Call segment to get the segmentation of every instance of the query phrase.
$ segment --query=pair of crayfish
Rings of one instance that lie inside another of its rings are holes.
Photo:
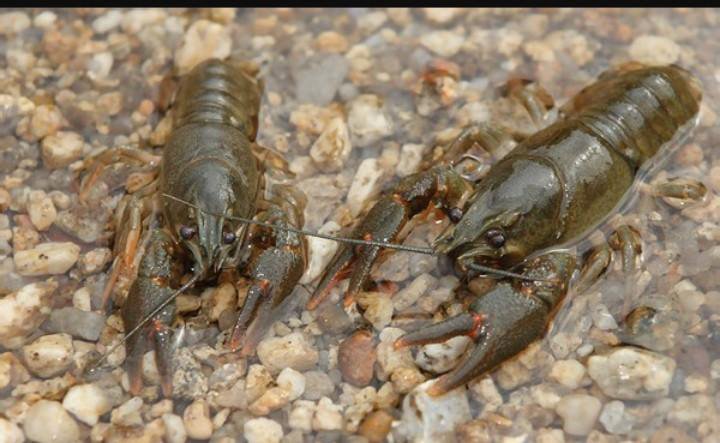
[[[701,96],[699,82],[687,71],[676,66],[654,67],[629,64],[606,72],[560,109],[557,121],[524,138],[480,180],[458,165],[475,144],[493,153],[505,137],[497,128],[476,126],[465,130],[445,151],[434,152],[421,171],[399,181],[372,208],[352,233],[352,241],[341,245],[307,304],[308,309],[316,309],[339,281],[349,276],[346,305],[367,285],[369,272],[383,248],[398,243],[408,221],[431,206],[441,209],[452,223],[432,244],[434,252],[452,257],[457,271],[465,275],[494,274],[503,279],[469,305],[469,311],[399,338],[396,347],[436,342],[461,334],[471,337],[475,346],[455,369],[437,379],[430,392],[437,396],[465,383],[514,356],[540,337],[570,286],[583,291],[607,269],[612,256],[609,245],[598,249],[583,263],[567,250],[629,200],[634,184],[668,149],[686,137],[697,121]],[[195,282],[214,278],[225,269],[244,268],[253,282],[229,340],[232,349],[251,354],[303,273],[307,259],[302,227],[303,196],[280,183],[264,187],[263,166],[282,164],[272,152],[255,144],[261,88],[254,76],[233,63],[213,60],[200,64],[182,80],[173,106],[174,128],[159,161],[159,176],[154,191],[163,196],[154,206],[128,202],[123,218],[131,221],[117,235],[116,246],[120,251],[112,273],[139,268],[121,313],[129,337],[127,365],[133,393],[141,388],[141,358],[150,343],[154,344],[165,395],[171,394],[171,333],[167,326],[174,316],[172,298]],[[507,92],[524,103],[536,122],[545,119],[554,105],[546,92],[533,83],[520,82]],[[640,250],[636,230],[621,226],[613,235],[612,247],[621,251],[626,268],[631,269]],[[703,185],[688,182],[662,187],[667,196],[699,199],[704,193]],[[180,270],[176,263],[189,263],[194,276],[178,291]]]

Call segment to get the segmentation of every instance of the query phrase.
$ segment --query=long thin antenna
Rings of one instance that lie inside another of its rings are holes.
[[[171,294],[149,313],[142,318],[135,327],[125,334],[123,338],[108,351],[103,354],[102,357],[87,367],[84,372],[87,373],[91,372],[98,368],[114,351],[122,345],[142,328],[163,309],[183,292],[192,286],[199,278],[201,274],[195,274],[186,283]]]
[[[392,243],[381,242],[370,240],[339,237],[304,230],[286,226],[280,226],[269,223],[237,216],[230,216],[209,211],[189,202],[166,193],[161,193],[162,196],[181,203],[210,215],[218,217],[224,217],[230,220],[236,220],[248,224],[253,224],[277,230],[283,230],[303,235],[352,244],[380,247],[390,249],[436,256],[439,255],[431,248],[401,245]],[[470,264],[470,268],[480,272],[514,278],[529,281],[544,281],[546,280],[529,277],[519,274],[477,264]]]
[[[411,246],[361,239],[355,239],[344,237],[338,237],[286,226],[280,226],[273,224],[237,216],[230,216],[213,212],[200,208],[196,205],[169,194],[163,193],[162,196],[184,204],[195,209],[217,217],[223,217],[230,220],[234,220],[249,224],[257,225],[268,228],[287,231],[303,235],[352,244],[374,246],[391,249],[428,255],[438,255],[432,248],[426,247]]]

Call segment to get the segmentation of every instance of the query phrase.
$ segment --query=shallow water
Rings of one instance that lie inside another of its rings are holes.
[[[0,12],[0,270],[0,435],[44,441],[53,432],[75,440],[183,441],[183,437],[219,441],[349,441],[423,441],[406,393],[418,404],[425,402],[413,389],[448,363],[433,359],[465,344],[391,352],[392,340],[416,319],[441,318],[463,310],[452,289],[459,283],[445,260],[397,252],[373,271],[374,280],[387,280],[396,297],[377,292],[346,312],[339,307],[339,290],[334,290],[328,305],[312,313],[297,307],[265,337],[261,357],[239,358],[221,344],[236,311],[237,295],[231,285],[195,288],[183,296],[174,400],[163,400],[152,358],[146,358],[145,390],[132,399],[123,367],[124,347],[113,353],[96,379],[81,379],[78,369],[119,341],[123,325],[117,313],[109,317],[99,308],[102,291],[109,274],[113,220],[128,174],[143,167],[136,164],[104,172],[82,206],[78,200],[81,161],[108,147],[133,146],[158,155],[169,130],[163,109],[169,72],[185,72],[207,56],[246,58],[258,64],[265,84],[258,141],[283,153],[297,177],[291,182],[308,195],[304,228],[332,232],[352,224],[393,180],[416,170],[420,156],[449,141],[467,124],[493,122],[525,134],[537,129],[520,106],[500,97],[497,89],[512,76],[535,79],[561,104],[608,67],[631,60],[660,64],[675,63],[691,71],[702,81],[704,95],[699,123],[691,137],[646,180],[632,206],[589,236],[588,243],[599,243],[612,228],[627,221],[641,233],[643,254],[639,272],[629,280],[621,273],[619,255],[605,278],[585,292],[568,296],[546,337],[521,355],[456,393],[449,404],[436,406],[448,415],[424,438],[435,441],[653,441],[720,441],[718,425],[720,357],[715,328],[720,312],[720,160],[716,151],[720,37],[717,11],[681,9],[623,10],[380,10],[111,10],[87,8],[71,10]],[[710,191],[704,203],[679,209],[651,195],[651,186],[672,176],[702,180]],[[650,306],[659,312],[651,334],[639,339],[649,352],[621,344],[624,314],[638,306]],[[18,265],[18,252],[49,242],[55,266],[32,275]],[[352,386],[342,362],[345,347],[354,349],[355,364],[378,353],[368,381]],[[349,156],[323,156],[318,141],[332,129],[350,142]],[[446,222],[418,224],[405,243],[426,247]],[[317,272],[293,293],[299,307],[307,298]],[[422,87],[422,76],[431,62],[437,66],[435,88]],[[365,325],[373,333],[341,348],[355,328]],[[121,305],[127,281],[121,278],[114,301]],[[312,241],[315,253],[333,243]],[[477,152],[487,165],[499,158]],[[281,336],[294,345],[283,351]]]

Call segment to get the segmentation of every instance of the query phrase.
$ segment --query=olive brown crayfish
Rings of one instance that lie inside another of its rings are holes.
[[[617,228],[605,246],[596,249],[583,261],[567,250],[631,199],[633,186],[644,174],[682,140],[697,123],[701,98],[699,82],[687,71],[674,65],[653,67],[629,63],[606,72],[562,107],[557,121],[524,139],[477,181],[457,168],[467,151],[476,144],[493,153],[504,136],[492,127],[475,126],[465,130],[446,150],[425,163],[426,169],[402,179],[370,209],[367,215],[353,231],[353,238],[387,242],[401,241],[409,220],[435,206],[452,222],[433,243],[434,252],[450,256],[459,272],[472,276],[490,267],[519,272],[524,278],[507,277],[471,303],[467,312],[402,336],[395,343],[396,347],[441,342],[458,335],[468,335],[475,345],[451,372],[442,375],[428,391],[437,396],[472,380],[522,351],[542,334],[570,287],[577,292],[586,289],[608,268],[614,248],[620,251],[624,270],[632,270],[641,251],[638,234],[630,225]],[[318,306],[341,279],[350,278],[344,298],[347,306],[364,287],[381,248],[373,245],[359,246],[340,245],[308,304],[309,310]],[[549,95],[537,85],[526,81],[510,91],[527,106],[530,115],[540,122],[554,105]],[[700,200],[706,193],[702,183],[677,181],[664,184],[657,193],[674,198]],[[576,269],[581,261],[579,278]]]
[[[120,311],[126,332],[126,364],[132,393],[138,393],[142,387],[142,359],[147,350],[154,348],[163,391],[167,397],[172,391],[173,332],[169,326],[175,315],[174,297],[199,281],[214,279],[223,272],[243,268],[251,281],[246,300],[229,339],[230,348],[249,355],[282,310],[284,301],[304,272],[307,260],[305,238],[288,230],[269,231],[261,226],[250,226],[234,218],[253,219],[262,224],[280,227],[302,227],[305,198],[303,194],[280,182],[269,184],[264,169],[286,167],[280,155],[255,143],[262,86],[251,66],[234,61],[211,59],[198,65],[181,79],[171,108],[173,128],[160,159],[138,149],[120,148],[112,149],[91,160],[94,170],[85,177],[82,188],[85,192],[106,166],[122,160],[143,164],[146,170],[134,174],[127,183],[142,183],[120,203],[116,219],[115,260],[104,298],[106,304],[119,277],[135,278]],[[189,266],[192,278],[178,289],[180,278]]]

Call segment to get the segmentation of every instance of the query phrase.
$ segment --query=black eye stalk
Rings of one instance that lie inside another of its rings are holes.
[[[501,248],[505,243],[506,239],[505,238],[505,234],[499,229],[494,228],[487,231],[485,235],[487,241],[489,245],[497,249]]]
[[[180,227],[179,232],[181,237],[186,240],[190,240],[196,233],[196,229],[192,227],[185,225],[184,225]]]
[[[454,223],[458,223],[461,219],[463,215],[463,212],[461,208],[457,207],[452,207],[448,212],[448,216],[450,220]]]
[[[231,232],[225,232],[224,231],[222,240],[224,244],[229,245],[227,244],[231,244],[236,240],[236,236],[235,233]]]

